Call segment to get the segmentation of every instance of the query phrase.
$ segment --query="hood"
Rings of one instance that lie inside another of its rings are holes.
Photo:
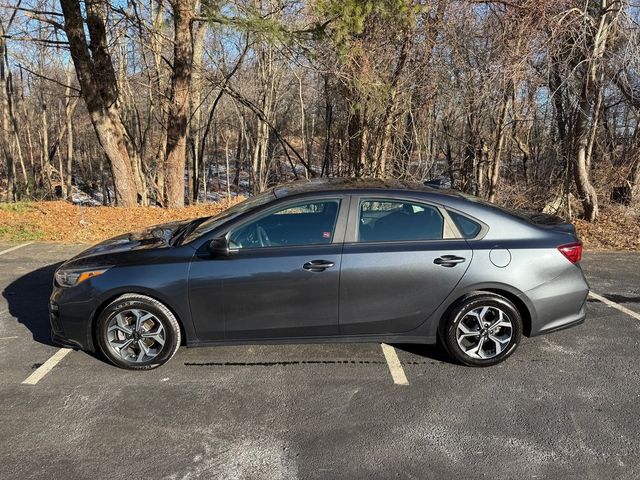
[[[166,248],[170,247],[170,240],[174,232],[180,227],[190,222],[186,221],[170,222],[149,227],[143,230],[124,234],[112,238],[95,245],[75,256],[72,260],[100,255],[147,249]]]

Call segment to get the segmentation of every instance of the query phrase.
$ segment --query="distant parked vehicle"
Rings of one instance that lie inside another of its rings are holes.
[[[152,369],[171,359],[184,339],[187,346],[249,343],[356,342],[441,343],[455,360],[469,366],[489,366],[503,361],[514,352],[523,335],[534,336],[581,323],[584,319],[588,287],[579,264],[583,250],[573,226],[552,215],[522,215],[458,193],[412,184],[373,180],[338,179],[292,183],[251,198],[216,216],[162,225],[107,240],[70,259],[56,271],[50,304],[52,335],[61,344],[92,351],[98,349],[117,366],[132,369]]]

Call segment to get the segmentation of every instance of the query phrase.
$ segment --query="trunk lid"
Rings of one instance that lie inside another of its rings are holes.
[[[515,211],[517,215],[538,226],[547,229],[561,232],[571,234],[577,238],[577,233],[574,225],[559,216],[551,214],[529,211]]]

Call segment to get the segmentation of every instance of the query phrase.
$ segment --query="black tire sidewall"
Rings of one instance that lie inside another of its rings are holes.
[[[101,313],[98,319],[96,333],[97,341],[101,351],[111,362],[120,367],[133,370],[148,370],[159,366],[163,364],[171,358],[175,352],[177,346],[178,336],[173,324],[159,306],[152,302],[143,298],[124,298],[116,300],[107,306]],[[123,359],[113,352],[108,343],[107,334],[108,325],[113,316],[125,310],[134,309],[138,309],[136,308],[145,310],[155,315],[162,324],[165,331],[165,343],[160,353],[152,359],[146,362],[129,362]]]
[[[487,293],[483,294],[470,295],[464,298],[451,309],[446,320],[442,334],[443,342],[448,353],[458,362],[468,366],[481,367],[495,365],[507,359],[515,351],[521,340],[523,328],[522,318],[517,308],[508,299],[494,294]],[[512,338],[509,344],[505,350],[495,357],[484,360],[472,358],[465,354],[457,343],[456,334],[457,327],[460,322],[468,312],[481,306],[492,306],[497,307],[504,311],[509,317],[513,326]]]

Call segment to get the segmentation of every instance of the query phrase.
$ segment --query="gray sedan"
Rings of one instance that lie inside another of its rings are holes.
[[[465,195],[408,183],[355,179],[337,179],[294,183],[264,192],[216,216],[156,226],[141,232],[122,235],[97,245],[64,263],[56,272],[50,306],[52,336],[58,343],[91,351],[98,350],[116,366],[133,369],[153,369],[169,360],[183,342],[186,346],[253,343],[352,342],[441,343],[454,360],[469,366],[489,366],[503,361],[515,351],[523,335],[535,336],[584,322],[588,287],[579,264],[583,248],[572,225],[550,215],[516,213]]]

